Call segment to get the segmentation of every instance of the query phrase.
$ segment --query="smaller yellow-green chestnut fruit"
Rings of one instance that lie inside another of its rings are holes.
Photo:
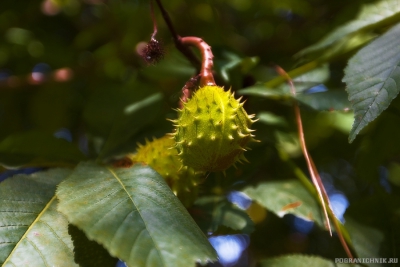
[[[184,167],[179,159],[177,150],[174,146],[174,142],[169,136],[165,136],[151,141],[147,140],[145,145],[139,145],[136,153],[130,157],[133,162],[143,162],[148,165],[160,174],[166,181],[174,193],[186,207],[190,206],[197,197],[199,188],[198,185],[203,173],[195,172],[192,168],[185,166]]]

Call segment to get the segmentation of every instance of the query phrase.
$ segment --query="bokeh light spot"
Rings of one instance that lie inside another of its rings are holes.
[[[232,191],[227,195],[227,199],[234,204],[235,204],[240,208],[244,210],[245,210],[250,206],[252,202],[251,198],[244,193],[239,191]]]
[[[51,16],[57,15],[60,11],[60,8],[54,1],[50,0],[45,0],[42,2],[41,9],[42,13],[46,15]]]
[[[217,252],[219,258],[219,262],[224,266],[231,266],[235,264],[239,259],[243,251],[248,247],[250,240],[248,235],[240,234],[236,235],[219,236],[208,238],[211,244]]]
[[[28,45],[28,50],[29,54],[33,57],[39,57],[43,55],[44,51],[44,47],[42,43],[38,41],[31,41]]]

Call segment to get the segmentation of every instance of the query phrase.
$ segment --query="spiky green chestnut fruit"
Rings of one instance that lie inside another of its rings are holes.
[[[174,148],[174,141],[169,136],[165,136],[151,141],[147,140],[145,145],[139,145],[136,154],[130,156],[131,160],[135,162],[142,162],[148,165],[158,172],[166,181],[174,193],[186,207],[190,206],[198,196],[198,185],[201,178],[202,174],[194,171],[193,169],[186,166],[182,166],[182,164],[178,157],[176,148]]]
[[[232,165],[243,160],[247,161],[242,153],[247,149],[246,145],[251,141],[255,141],[251,132],[254,132],[250,128],[253,122],[254,115],[248,115],[243,107],[243,103],[234,98],[234,94],[229,91],[224,91],[223,87],[213,86],[206,86],[197,90],[189,101],[183,104],[183,108],[178,110],[179,114],[179,119],[172,121],[175,123],[176,129],[173,134],[176,142],[176,147],[183,164],[199,171],[215,172],[216,171],[223,171]]]

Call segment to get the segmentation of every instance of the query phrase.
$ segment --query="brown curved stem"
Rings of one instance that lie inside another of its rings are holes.
[[[317,192],[318,197],[322,206],[327,227],[332,237],[332,232],[330,224],[329,215],[331,216],[333,223],[338,235],[340,241],[348,257],[353,259],[354,258],[346,241],[344,237],[341,229],[337,219],[335,216],[331,207],[329,198],[326,192],[320,176],[311,156],[308,151],[304,137],[304,133],[301,116],[300,109],[298,102],[295,100],[293,105],[298,129],[298,133],[299,137],[300,145],[310,173],[311,179]],[[295,87],[291,78],[285,70],[278,66],[276,66],[276,70],[280,76],[284,78],[288,83],[290,87],[292,95],[295,96],[296,92]]]
[[[189,36],[191,37],[182,37],[181,40],[182,44],[188,46],[193,46],[197,48],[201,51],[202,59],[202,64],[200,72],[200,86],[212,85],[216,85],[215,82],[212,71],[213,65],[213,55],[211,49],[211,47],[202,39],[198,37],[193,37]]]

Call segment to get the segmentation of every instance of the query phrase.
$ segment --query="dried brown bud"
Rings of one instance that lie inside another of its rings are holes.
[[[163,59],[165,51],[161,43],[160,42],[153,38],[152,38],[148,44],[144,47],[140,54],[144,61],[150,65],[153,65],[159,62],[159,61]]]

